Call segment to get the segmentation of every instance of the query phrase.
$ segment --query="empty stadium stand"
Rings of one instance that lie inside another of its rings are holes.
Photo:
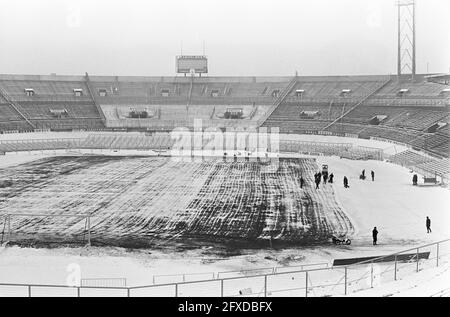
[[[450,143],[449,115],[450,95],[442,92],[450,87],[444,83],[432,82],[429,76],[418,76],[416,81],[400,81],[394,76],[266,77],[140,77],[86,76],[74,76],[0,75],[0,131],[5,132],[41,130],[72,130],[77,129],[100,130],[170,130],[178,126],[193,127],[194,119],[203,119],[203,127],[279,127],[281,132],[290,133],[349,135],[364,138],[379,138],[401,143],[438,157],[449,157]],[[127,114],[128,110],[136,107],[148,110],[149,118],[130,118]],[[227,110],[242,111],[242,118],[227,118],[224,114]]]

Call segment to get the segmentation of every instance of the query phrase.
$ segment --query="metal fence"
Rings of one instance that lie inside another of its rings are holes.
[[[201,281],[214,280],[223,278],[242,277],[256,276],[260,275],[269,274],[274,274],[293,271],[303,270],[307,268],[320,267],[325,268],[330,267],[328,263],[323,262],[321,263],[305,264],[296,266],[274,267],[267,267],[259,268],[248,270],[236,270],[213,272],[190,273],[176,274],[166,274],[154,275],[152,279],[153,284],[173,283],[191,281]]]
[[[149,296],[160,297],[190,297],[194,296],[223,297],[275,297],[279,296],[288,297],[343,296],[351,293],[375,287],[384,283],[394,281],[408,277],[415,273],[450,263],[450,239],[441,241],[350,265],[284,272],[273,272],[261,275],[221,278],[207,280],[125,287],[74,286],[0,283],[0,296],[26,296],[30,297],[53,296],[94,297],[98,296],[133,297]],[[420,255],[425,253],[429,256],[424,258]]]

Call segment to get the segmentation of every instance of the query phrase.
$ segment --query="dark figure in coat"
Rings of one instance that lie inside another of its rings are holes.
[[[348,184],[348,180],[346,176],[344,176],[343,183],[345,188],[349,188]]]
[[[429,217],[426,218],[426,223],[427,233],[431,233],[432,232],[431,227],[431,221]]]
[[[365,179],[365,169],[363,169],[361,174]]]
[[[414,174],[413,179],[413,185],[416,186],[417,186],[418,178],[417,174]]]
[[[304,181],[303,177],[300,177],[300,188],[303,188],[304,184],[305,181]]]
[[[372,232],[373,241],[373,245],[376,245],[377,243],[377,238],[378,232],[376,227],[375,226]]]
[[[372,169],[371,174],[372,181],[374,181],[375,175],[374,171]]]
[[[332,172],[329,176],[329,183],[333,183],[334,174]]]
[[[318,176],[315,180],[316,185],[316,189],[319,189],[320,181],[321,183],[321,178],[319,177]]]
[[[327,173],[323,173],[323,180],[324,184],[326,184],[328,179],[328,174]]]

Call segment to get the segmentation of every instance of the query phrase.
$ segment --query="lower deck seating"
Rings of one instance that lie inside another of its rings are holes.
[[[388,160],[392,162],[403,166],[412,166],[423,163],[428,162],[432,160],[431,158],[410,150],[406,150],[406,151],[401,152],[391,156]]]

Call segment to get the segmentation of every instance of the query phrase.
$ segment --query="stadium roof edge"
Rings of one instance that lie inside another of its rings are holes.
[[[274,83],[289,82],[294,76],[205,76],[203,77],[195,77],[195,83],[202,83],[226,82],[230,83],[253,83],[272,82]],[[190,77],[178,76],[103,76],[89,75],[90,81],[97,82],[175,82],[182,83],[191,81]],[[331,81],[347,82],[364,81],[383,81],[390,75],[342,75],[340,76],[297,76],[298,82]],[[0,74],[0,80],[18,80],[41,81],[85,81],[85,75],[57,75],[53,74],[47,75],[6,74]],[[450,76],[449,74],[418,74],[416,78],[424,80],[434,78],[440,78]],[[393,79],[397,75],[392,75]]]
[[[206,76],[204,77],[196,77],[195,80],[197,83],[218,82],[242,83],[265,82],[289,82],[293,76]],[[114,82],[120,81],[131,82],[179,82],[190,81],[190,77],[178,76],[100,76],[90,75],[89,77],[91,81]],[[43,81],[85,81],[85,75],[37,75],[15,74],[0,74],[0,80],[20,80]],[[298,81],[376,81],[381,80],[387,77],[386,75],[360,75],[350,76],[298,76]]]

